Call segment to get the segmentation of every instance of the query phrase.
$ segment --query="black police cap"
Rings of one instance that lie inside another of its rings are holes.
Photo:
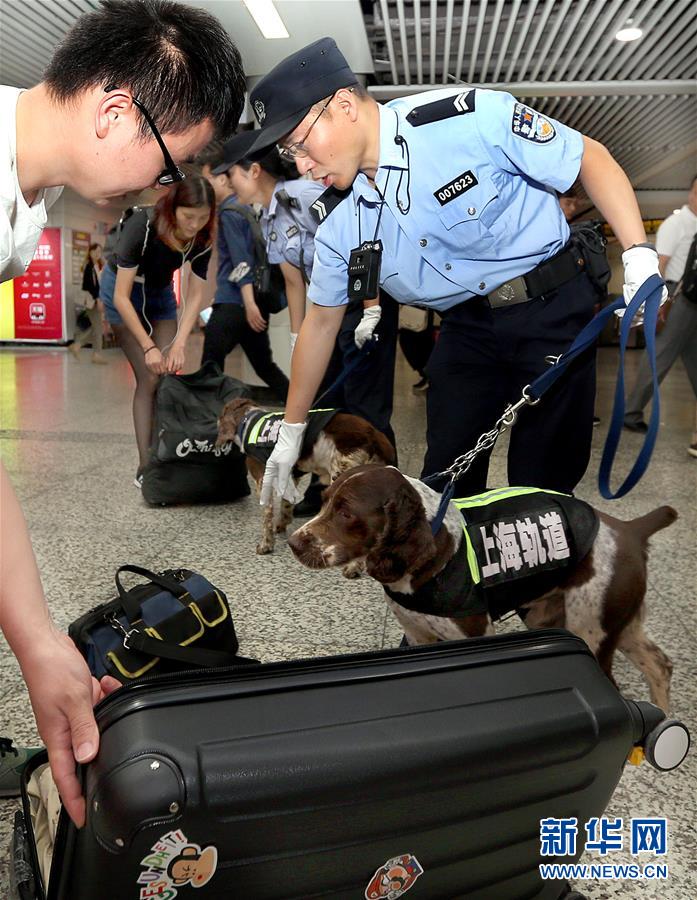
[[[289,56],[281,62],[255,85],[250,95],[251,104],[261,130],[256,132],[257,139],[253,150],[261,150],[275,143],[294,130],[310,110],[315,103],[327,98],[341,88],[358,83],[358,78],[351,70],[345,58],[332,38],[324,37]]]
[[[222,162],[212,169],[212,174],[217,175],[224,174],[233,166],[246,157],[252,155],[251,149],[257,137],[257,132],[250,130],[238,134],[234,136],[223,145],[222,156]]]

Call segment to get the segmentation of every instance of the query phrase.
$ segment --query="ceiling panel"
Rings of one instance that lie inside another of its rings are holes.
[[[632,179],[643,190],[657,189],[666,203],[666,191],[685,192],[697,170],[697,19],[694,0],[449,0],[381,0],[366,7],[366,24],[376,68],[372,91],[379,100],[455,84],[505,88],[540,109],[606,144]],[[630,20],[645,32],[639,41],[624,44],[615,39],[615,32]],[[536,95],[538,83],[544,82],[543,96]],[[390,44],[394,46],[394,59],[389,56]]]

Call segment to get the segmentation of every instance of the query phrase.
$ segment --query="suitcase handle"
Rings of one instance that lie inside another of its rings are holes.
[[[139,575],[151,581],[179,598],[188,593],[182,583],[166,575],[155,573],[142,567],[134,565],[121,565],[115,575],[115,583],[125,612],[129,622],[135,621],[141,614],[140,602],[128,591],[123,586],[120,579],[121,572],[129,572]]]

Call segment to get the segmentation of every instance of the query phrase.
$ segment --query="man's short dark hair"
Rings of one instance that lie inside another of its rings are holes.
[[[213,122],[217,135],[224,138],[234,131],[243,107],[246,84],[240,54],[218,20],[208,12],[169,0],[101,0],[100,9],[80,17],[59,46],[44,76],[51,95],[60,102],[68,102],[81,92],[97,85],[127,88],[146,108],[162,133],[182,133],[208,119]],[[141,116],[141,135],[146,138],[149,128]]]

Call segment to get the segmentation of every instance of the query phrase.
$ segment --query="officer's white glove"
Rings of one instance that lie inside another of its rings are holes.
[[[366,342],[372,337],[381,317],[381,305],[375,305],[365,309],[361,320],[355,330],[354,335],[354,341],[357,348],[362,348]]]
[[[290,350],[291,358],[293,353],[297,341],[298,335],[298,334],[290,332]]]
[[[644,246],[636,246],[625,251],[622,255],[622,260],[624,267],[624,282],[623,291],[625,306],[629,305],[641,285],[652,275],[660,275],[657,252],[652,247]],[[633,325],[640,325],[643,321],[644,306],[642,304],[633,321]],[[664,303],[669,295],[667,289],[664,285],[661,298],[660,305]],[[624,317],[625,310],[616,310],[616,315],[620,318]]]
[[[283,421],[279,430],[278,440],[266,464],[260,495],[260,505],[273,504],[273,494],[275,490],[284,499],[293,504],[297,503],[302,499],[303,495],[296,487],[291,476],[293,468],[299,457],[306,423],[291,424]]]

